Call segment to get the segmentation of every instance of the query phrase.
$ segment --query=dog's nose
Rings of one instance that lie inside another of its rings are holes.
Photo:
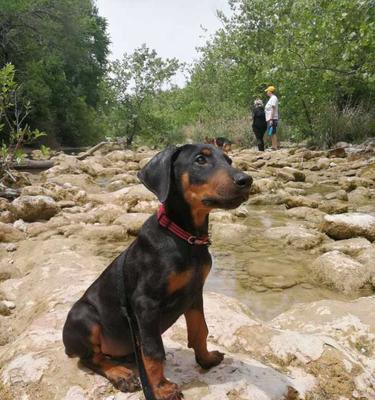
[[[253,181],[252,177],[242,172],[239,172],[234,175],[234,182],[239,186],[244,187],[250,187]]]

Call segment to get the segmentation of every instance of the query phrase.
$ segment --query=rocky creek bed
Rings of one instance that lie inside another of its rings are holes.
[[[225,362],[208,372],[203,372],[195,363],[192,351],[187,349],[184,321],[180,320],[163,336],[167,353],[167,376],[182,386],[186,400],[298,400],[375,399],[375,148],[370,143],[360,146],[341,146],[328,151],[312,151],[298,146],[261,154],[251,148],[233,151],[234,164],[254,176],[252,194],[248,202],[234,211],[218,211],[210,214],[214,267],[206,283],[205,310],[210,332],[209,347],[226,353]],[[104,379],[80,367],[75,359],[67,359],[61,341],[61,327],[72,304],[117,254],[134,239],[141,225],[158,206],[157,199],[138,182],[135,174],[156,152],[143,147],[135,151],[117,149],[108,144],[82,162],[73,156],[61,154],[53,158],[56,166],[40,174],[18,174],[22,189],[21,196],[12,202],[0,198],[0,399],[32,400],[101,400],[142,399],[142,393],[126,394],[118,392]]]

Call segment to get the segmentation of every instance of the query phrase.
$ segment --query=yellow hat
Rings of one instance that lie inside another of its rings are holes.
[[[276,90],[274,86],[268,86],[265,90],[265,92],[272,92],[272,93]]]

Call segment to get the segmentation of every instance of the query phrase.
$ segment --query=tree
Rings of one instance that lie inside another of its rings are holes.
[[[122,60],[116,60],[111,65],[107,81],[106,90],[110,94],[112,110],[112,114],[110,123],[112,126],[112,132],[119,136],[126,136],[128,145],[132,143],[134,138],[139,135],[143,135],[143,137],[151,136],[161,131],[166,128],[166,122],[157,111],[156,103],[162,92],[171,87],[171,79],[180,67],[180,64],[177,59],[163,59],[157,55],[156,50],[150,50],[145,44],[138,48],[131,54],[124,54]]]
[[[83,144],[95,140],[98,135],[95,122],[96,114],[95,110],[100,102],[100,83],[106,70],[109,39],[106,32],[106,21],[100,17],[92,0],[11,0],[0,0],[0,66],[12,61],[17,71],[16,80],[23,83],[24,90],[33,105],[33,112],[29,121],[31,125],[39,127],[56,136],[58,140],[66,144]]]

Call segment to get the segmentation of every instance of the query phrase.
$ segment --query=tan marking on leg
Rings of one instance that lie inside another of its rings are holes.
[[[173,399],[182,399],[182,396],[177,385],[167,380],[164,375],[164,362],[147,357],[142,354],[144,364],[149,382],[151,386],[156,399],[167,399],[172,398],[172,395],[174,395]]]
[[[193,271],[194,270],[190,269],[183,272],[177,274],[174,272],[168,276],[168,293],[171,294],[184,287],[189,283],[191,279],[193,274]]]

